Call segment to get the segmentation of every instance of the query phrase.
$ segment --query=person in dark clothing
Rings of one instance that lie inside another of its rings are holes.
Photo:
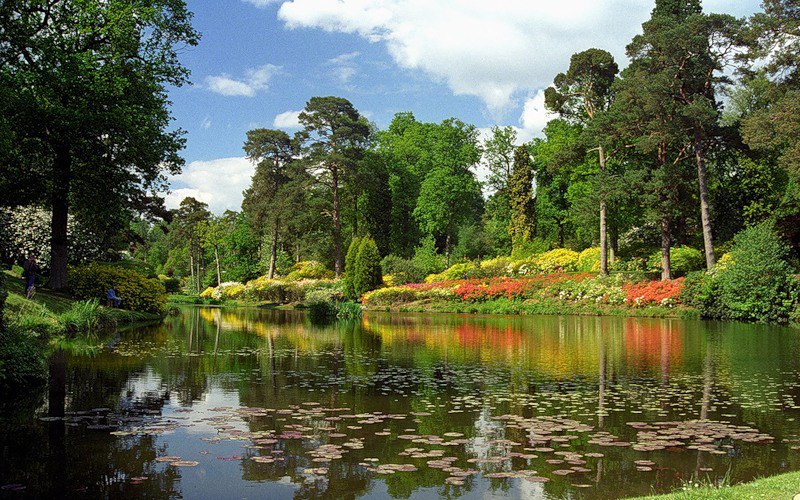
[[[107,291],[106,298],[113,307],[117,308],[120,304],[122,299],[116,295],[116,291],[113,286]]]
[[[25,294],[29,299],[32,296],[35,284],[36,273],[39,271],[39,267],[35,259],[32,254],[28,254],[27,259],[23,263],[23,270],[22,277],[26,279]]]

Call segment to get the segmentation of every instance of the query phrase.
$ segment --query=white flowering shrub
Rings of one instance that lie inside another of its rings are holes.
[[[34,206],[12,208],[0,208],[0,253],[4,261],[18,261],[24,258],[28,253],[32,253],[36,258],[39,265],[45,271],[49,269],[51,253],[50,243],[51,237],[51,212]],[[86,228],[81,226],[73,216],[68,217],[68,243],[70,264],[81,264],[101,258],[103,253],[98,237]]]

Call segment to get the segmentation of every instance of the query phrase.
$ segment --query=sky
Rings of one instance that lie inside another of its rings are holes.
[[[653,0],[306,0],[186,0],[194,16],[193,25],[203,35],[198,46],[180,49],[181,62],[191,71],[191,85],[170,89],[174,126],[186,131],[185,166],[181,175],[170,178],[171,191],[166,197],[167,208],[175,208],[186,195],[207,203],[214,213],[241,209],[242,191],[248,187],[255,167],[244,156],[242,148],[246,132],[254,128],[278,128],[291,134],[299,128],[297,116],[312,96],[337,96],[347,98],[360,112],[380,128],[386,128],[397,112],[412,112],[418,121],[439,122],[453,116],[486,132],[494,125],[516,127],[520,142],[536,137],[550,118],[544,109],[543,92],[557,73],[567,70],[571,54],[593,47],[609,50],[623,68],[627,64],[624,48],[648,18],[654,4]],[[746,16],[759,10],[760,0],[705,0],[704,11]]]

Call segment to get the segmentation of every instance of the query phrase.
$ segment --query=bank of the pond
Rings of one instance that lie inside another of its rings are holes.
[[[3,319],[6,330],[0,337],[0,386],[20,388],[44,378],[44,363],[50,352],[76,340],[91,339],[96,335],[124,324],[152,323],[163,319],[163,315],[104,307],[96,300],[81,301],[75,300],[68,295],[39,288],[32,299],[24,297],[24,283],[18,278],[6,272],[4,286],[8,293],[3,310]]]
[[[510,315],[559,315],[637,317],[664,318],[699,319],[699,314],[696,309],[682,306],[646,306],[635,308],[607,304],[577,303],[571,303],[555,299],[545,299],[521,302],[502,298],[472,303],[426,300],[395,304],[388,306],[363,306],[366,311],[393,312],[453,313]]]
[[[734,498],[741,499],[791,499],[800,493],[800,472],[792,472],[774,476],[761,478],[748,483],[727,487],[720,488],[707,486],[694,487],[694,485],[687,484],[686,489],[668,494],[634,498],[628,500],[692,500],[696,499],[711,500],[725,500]]]

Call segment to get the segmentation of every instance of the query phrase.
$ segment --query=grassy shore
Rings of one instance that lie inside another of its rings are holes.
[[[800,493],[800,472],[792,472],[775,476],[758,479],[751,482],[733,486],[716,488],[707,486],[692,488],[670,494],[641,497],[631,500],[692,500],[699,499],[708,500],[749,499],[790,500]]]

